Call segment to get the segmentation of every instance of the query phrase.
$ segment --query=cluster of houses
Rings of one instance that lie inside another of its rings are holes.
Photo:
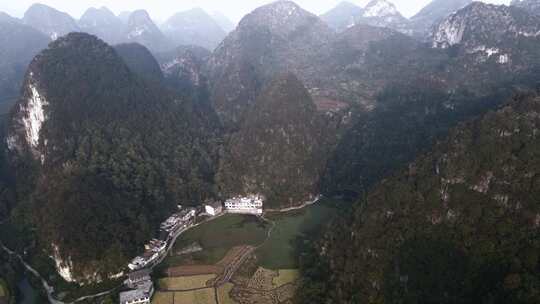
[[[134,271],[128,274],[128,278],[125,283],[127,287],[131,288],[131,290],[122,292],[120,294],[120,304],[149,304],[152,296],[154,292],[154,288],[153,283],[150,276],[152,270],[148,269],[142,269],[137,271]]]
[[[225,208],[228,213],[246,214],[250,214],[261,215],[263,212],[263,205],[264,197],[259,195],[249,195],[247,196],[242,196],[234,197],[225,201]]]
[[[120,293],[120,304],[149,304],[154,291],[153,283],[150,277],[151,267],[157,263],[167,252],[167,246],[182,233],[189,228],[195,225],[197,215],[217,216],[223,213],[248,214],[261,215],[263,212],[263,204],[264,198],[259,195],[251,195],[243,197],[235,197],[227,200],[223,203],[218,201],[208,201],[204,204],[204,208],[199,212],[194,208],[190,208],[182,209],[182,205],[178,205],[179,211],[168,218],[160,225],[160,229],[159,238],[153,239],[145,245],[145,250],[143,254],[134,258],[127,266],[132,272],[128,274],[128,278],[125,282],[126,287],[130,289]]]

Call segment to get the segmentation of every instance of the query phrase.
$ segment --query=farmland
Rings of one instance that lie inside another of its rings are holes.
[[[323,202],[298,211],[291,212],[284,214],[271,214],[266,217],[275,222],[275,226],[269,239],[258,249],[256,253],[260,261],[260,266],[270,269],[293,269],[298,267],[297,262],[297,258],[298,254],[296,244],[297,240],[314,233],[323,227],[337,211],[332,202],[324,201]]]
[[[159,290],[188,290],[200,288],[207,287],[207,282],[208,282],[216,278],[216,275],[212,274],[205,275],[186,276],[178,277],[173,277],[163,278],[159,280]]]
[[[280,269],[282,270],[278,270],[278,276],[274,277],[272,282],[275,287],[280,287],[287,284],[293,283],[298,279],[299,279],[300,275],[299,271],[295,269]]]
[[[237,215],[226,215],[186,232],[176,243],[173,252],[178,252],[194,243],[200,244],[202,251],[169,256],[161,270],[162,274],[168,277],[161,280],[152,303],[163,304],[195,303],[204,304],[215,304],[217,299],[219,304],[274,304],[289,303],[298,287],[299,274],[297,262],[297,246],[298,242],[320,230],[338,210],[333,202],[326,201],[303,209],[284,213],[269,213],[262,219],[253,216]]]
[[[206,288],[197,290],[181,292],[156,292],[152,300],[152,304],[181,304],[185,303],[196,304],[215,304],[215,292],[214,288]]]
[[[199,243],[202,247],[203,251],[181,256],[169,256],[165,261],[165,266],[172,266],[190,264],[214,264],[220,261],[232,247],[243,245],[257,245],[263,242],[266,237],[267,231],[269,225],[254,216],[231,215],[225,215],[221,217],[190,230],[183,234],[176,242],[173,252],[177,252],[186,246],[195,242]]]

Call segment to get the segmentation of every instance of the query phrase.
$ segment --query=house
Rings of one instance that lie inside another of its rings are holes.
[[[135,289],[140,285],[146,283],[144,282],[151,281],[150,273],[151,275],[151,270],[147,269],[141,269],[143,270],[134,271],[128,274],[128,278],[125,283],[128,287]]]
[[[144,252],[142,256],[138,256],[133,259],[128,265],[129,270],[138,270],[143,268],[147,266],[159,258],[159,255],[163,252],[152,250],[154,249],[149,249]]]
[[[145,249],[148,251],[151,251],[160,254],[165,251],[167,244],[167,242],[157,239],[152,239],[149,243],[145,245]]]
[[[119,296],[120,298],[120,304],[149,304],[152,296],[154,292],[154,289],[152,281],[146,281],[138,286],[137,289],[121,292]]]
[[[184,210],[183,210],[179,213],[181,218],[183,222],[186,222],[191,220],[195,217],[196,213],[196,209],[194,208],[188,208]]]
[[[223,210],[223,206],[221,202],[217,201],[207,201],[205,204],[204,209],[205,207],[205,212],[210,215],[213,216],[219,215]]]
[[[196,212],[196,208],[188,208],[172,215],[160,225],[160,234],[159,239],[163,241],[168,241],[177,236],[180,232],[189,227],[192,226],[195,220]]]
[[[225,208],[228,213],[249,214],[254,214],[259,215],[263,213],[263,205],[264,197],[260,195],[254,195],[253,194],[243,197],[236,197],[229,199],[225,201]]]

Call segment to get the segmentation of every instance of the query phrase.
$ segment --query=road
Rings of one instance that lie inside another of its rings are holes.
[[[74,304],[85,300],[104,296],[110,294],[122,286],[119,286],[110,290],[95,294],[81,297],[71,302],[64,302],[54,298],[54,288],[42,277],[40,273],[24,261],[24,259],[19,254],[8,248],[0,241],[0,248],[7,252],[10,255],[15,256],[28,271],[41,281],[43,287],[47,294],[48,301],[52,304]],[[173,240],[169,244],[165,254],[157,260],[151,268],[151,270],[163,262],[173,248],[176,241],[183,233],[191,229],[216,219],[226,214],[225,212],[219,215],[208,219],[195,225],[188,227],[177,234]],[[320,196],[316,199],[305,203],[299,206],[281,209],[268,209],[264,212],[288,212],[303,209],[316,203],[320,200]],[[274,222],[264,217],[264,213],[260,218],[271,225],[271,226],[267,233],[267,236],[264,242],[257,246],[254,250],[258,249],[268,241],[275,226]],[[220,282],[223,284],[227,283],[232,277],[241,264],[241,262],[238,266],[228,270],[227,273]],[[241,261],[245,260],[245,256],[243,256]],[[217,299],[217,293],[216,295],[216,301]]]
[[[110,290],[96,294],[81,297],[71,302],[64,302],[57,299],[53,297],[54,289],[41,275],[38,271],[25,262],[23,258],[18,254],[12,250],[8,248],[0,241],[0,248],[1,248],[10,255],[15,256],[28,271],[37,278],[41,281],[43,289],[46,291],[49,303],[54,304],[74,304],[80,302],[84,300],[95,298],[107,295],[113,292],[120,287],[120,286]]]
[[[284,213],[297,210],[300,210],[317,203],[321,200],[322,196],[318,195],[315,200],[306,202],[301,205],[293,207],[286,208],[280,209],[266,209],[265,212],[277,212]]]

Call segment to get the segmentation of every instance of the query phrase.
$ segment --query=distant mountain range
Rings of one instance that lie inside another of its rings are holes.
[[[139,42],[155,52],[171,50],[180,45],[195,45],[204,47],[210,50],[214,49],[224,38],[227,33],[234,29],[234,24],[222,14],[216,13],[211,16],[199,8],[175,14],[162,26],[166,36],[161,31],[146,11],[140,10],[129,12],[122,12],[117,16],[106,7],[96,8],[89,8],[78,21],[65,13],[43,4],[34,4],[27,11],[22,20],[12,17],[0,11],[0,21],[19,22],[30,26],[50,37],[51,41],[70,32],[86,32],[97,36],[108,43],[113,44],[128,42]]]
[[[161,27],[162,30],[175,45],[196,45],[204,47],[210,50],[214,50],[225,37],[228,31],[221,27],[215,19],[200,8],[196,8],[188,11],[178,13],[169,18]],[[230,25],[226,25],[230,29]]]
[[[105,8],[89,9],[77,23],[66,14],[40,5],[33,6],[22,21],[0,14],[0,93],[15,104],[4,118],[7,128],[0,156],[0,216],[22,231],[32,231],[19,247],[54,258],[50,261],[66,281],[92,284],[118,273],[178,203],[198,207],[207,199],[221,200],[240,195],[257,194],[265,197],[265,208],[295,207],[321,194],[357,202],[322,235],[299,243],[314,250],[301,256],[305,281],[300,296],[304,303],[393,303],[421,298],[435,304],[438,295],[457,295],[445,303],[455,303],[476,291],[487,299],[515,300],[523,295],[524,302],[535,303],[538,278],[538,244],[524,241],[513,249],[510,239],[532,239],[538,232],[537,168],[538,98],[535,92],[540,74],[540,17],[519,2],[509,7],[463,1],[435,1],[409,20],[403,17],[389,1],[375,0],[363,8],[345,3],[320,18],[291,1],[276,1],[253,10],[230,32],[200,8],[175,14],[160,28],[143,9],[117,16]],[[457,256],[472,262],[474,272],[459,273],[453,266]],[[452,277],[430,276],[416,266],[427,263]],[[483,294],[483,278],[494,269],[486,283],[498,292]],[[523,233],[512,233],[519,226],[531,228]],[[424,231],[432,231],[437,238],[425,239]]]
[[[410,19],[403,17],[396,8],[394,4],[386,0],[372,0],[363,8],[348,2],[343,2],[320,17],[333,28],[339,31],[343,31],[357,24],[365,24],[382,27],[387,27],[423,40],[429,34],[431,27],[438,23],[445,17],[472,2],[472,0],[435,0],[430,3]]]

